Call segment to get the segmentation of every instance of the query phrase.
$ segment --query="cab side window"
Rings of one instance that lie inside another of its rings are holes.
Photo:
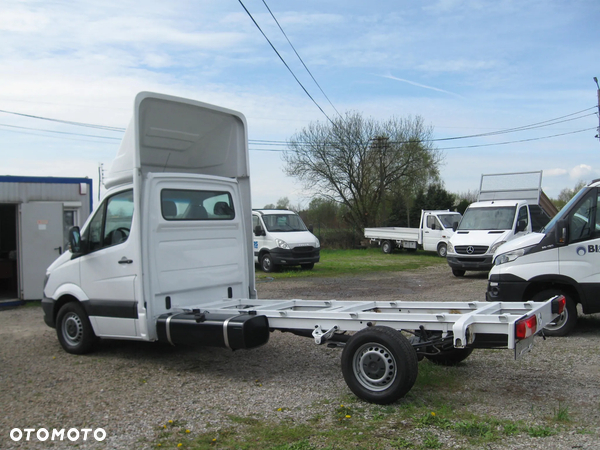
[[[133,191],[129,190],[114,195],[108,198],[100,207],[94,216],[90,224],[83,237],[83,241],[87,243],[87,251],[91,252],[125,242],[129,236],[133,215]]]
[[[524,206],[520,208],[517,219],[517,231],[524,231],[527,227],[529,223],[528,211],[526,206]]]
[[[597,195],[595,191],[594,193],[584,198],[577,209],[570,214],[569,219],[569,242],[576,242],[586,240],[599,235],[599,228],[596,202],[597,204]]]

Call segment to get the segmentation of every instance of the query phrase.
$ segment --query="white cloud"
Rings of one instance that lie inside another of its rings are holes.
[[[593,172],[593,170],[591,166],[585,164],[581,164],[569,170],[569,174],[572,179],[578,180],[583,179],[590,176]]]
[[[552,169],[549,169],[543,170],[543,176],[545,177],[549,177],[562,176],[567,174],[568,172],[566,169],[556,168]]]

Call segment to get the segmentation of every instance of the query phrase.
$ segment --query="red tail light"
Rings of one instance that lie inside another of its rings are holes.
[[[527,318],[521,319],[515,323],[515,336],[517,340],[521,340],[526,338],[535,334],[537,330],[537,319],[535,315]]]
[[[566,304],[566,299],[564,295],[560,295],[555,298],[552,302],[552,313],[557,314],[562,314],[565,308]]]

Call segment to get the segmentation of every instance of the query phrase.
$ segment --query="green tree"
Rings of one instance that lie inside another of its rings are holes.
[[[443,155],[431,142],[432,128],[425,126],[421,117],[399,119],[393,118],[383,122],[378,122],[371,118],[366,119],[360,113],[354,112],[341,117],[333,119],[332,123],[312,123],[292,137],[288,143],[288,149],[284,154],[287,174],[299,179],[307,190],[323,198],[335,201],[345,206],[347,210],[345,217],[357,229],[380,224],[387,220],[389,199],[395,189],[404,188],[409,189],[416,185],[426,185],[429,181],[437,179]]]
[[[557,199],[551,199],[551,200],[559,210],[567,204],[570,201],[572,197],[580,191],[583,187],[587,185],[586,181],[580,180],[576,183],[573,189],[565,188],[561,190],[559,194]]]

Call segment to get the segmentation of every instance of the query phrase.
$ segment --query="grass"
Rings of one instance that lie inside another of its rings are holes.
[[[338,277],[377,272],[391,272],[411,270],[438,265],[445,265],[447,261],[434,253],[421,251],[413,252],[396,252],[392,254],[385,254],[375,248],[354,250],[332,250],[322,249],[320,261],[312,270],[303,270],[299,267],[283,267],[279,272],[265,273],[256,268],[256,280],[263,280],[270,278],[319,277]]]

